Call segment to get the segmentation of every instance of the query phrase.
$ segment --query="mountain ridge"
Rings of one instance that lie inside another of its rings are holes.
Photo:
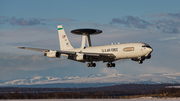
[[[0,84],[1,88],[3,86],[23,86],[28,85],[26,86],[35,85],[44,85],[61,84],[69,84],[80,85],[82,86],[83,84],[88,86],[88,84],[91,85],[110,84],[108,85],[117,84],[133,84],[131,83],[140,84],[155,84],[172,83],[180,83],[180,73],[175,73],[171,74],[165,73],[155,73],[153,74],[145,74],[137,75],[119,74],[115,74],[107,76],[105,76],[101,74],[95,74],[97,75],[92,74],[87,76],[81,76],[83,77],[77,76],[71,76],[59,77],[47,76],[43,76],[29,77],[22,79],[18,79],[7,81],[1,81]],[[72,86],[73,88],[73,85],[69,85]]]

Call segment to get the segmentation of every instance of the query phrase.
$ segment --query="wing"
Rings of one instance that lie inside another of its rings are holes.
[[[25,47],[16,47],[14,48],[24,49],[37,51],[46,52],[50,52],[52,50],[46,49],[35,48]],[[57,52],[61,54],[65,54],[70,55],[71,54],[75,54],[77,52],[68,51],[64,51],[56,50]]]
[[[114,60],[116,56],[114,54],[110,53],[86,53],[86,52],[83,54],[87,55],[89,61],[87,62],[98,61],[108,62],[111,61],[116,61]]]
[[[111,53],[99,53],[83,52],[67,51],[57,50],[53,51],[48,49],[32,48],[28,47],[17,47],[15,48],[24,49],[38,51],[40,51],[46,53],[50,52],[54,53],[56,53],[52,56],[47,56],[49,57],[59,57],[61,56],[57,56],[56,52],[57,53],[58,51],[58,55],[59,54],[66,54],[68,58],[69,59],[81,62],[85,62],[100,61],[106,62],[111,61],[116,61],[114,60],[115,56],[115,55]],[[74,57],[78,56],[78,54],[84,55],[88,58],[84,60],[76,60],[76,58]],[[45,55],[46,57],[47,55],[47,54]]]
[[[90,56],[95,56],[93,57],[99,56],[111,58],[115,58],[115,55],[111,53],[88,53],[84,52],[85,55]]]
[[[24,49],[31,50],[44,52],[48,52],[50,50],[46,49],[42,49],[36,48],[22,47],[16,47],[14,48]]]

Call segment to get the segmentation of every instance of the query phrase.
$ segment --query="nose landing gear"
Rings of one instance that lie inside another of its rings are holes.
[[[138,63],[141,64],[143,63],[143,60],[139,60]]]
[[[142,64],[145,59],[143,56],[141,59],[139,59],[138,63],[141,64]]]

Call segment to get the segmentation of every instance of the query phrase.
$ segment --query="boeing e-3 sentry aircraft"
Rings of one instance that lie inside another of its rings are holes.
[[[149,59],[151,58],[151,54],[153,50],[148,44],[144,43],[133,43],[117,44],[98,46],[92,46],[91,43],[90,35],[103,33],[101,32],[103,31],[96,29],[80,29],[72,30],[71,33],[79,35],[82,35],[82,40],[81,47],[79,48],[73,48],[66,34],[62,25],[58,25],[58,31],[60,47],[61,50],[40,49],[38,48],[20,47],[16,47],[18,48],[44,52],[44,56],[46,56],[52,58],[60,58],[61,55],[67,57],[67,59],[73,60],[85,63],[85,62],[89,62],[87,64],[88,67],[95,67],[96,65],[95,61],[96,62],[100,61],[107,62],[107,67],[115,67],[115,63],[112,62],[122,59],[130,59],[134,61],[138,61],[139,64],[142,64],[145,59]],[[86,45],[86,39],[87,41],[87,48]]]

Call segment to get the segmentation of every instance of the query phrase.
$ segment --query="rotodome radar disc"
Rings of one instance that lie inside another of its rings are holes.
[[[92,34],[90,35],[94,34],[98,34],[102,33],[102,31],[97,29],[74,29],[76,30],[72,30],[71,33],[75,34],[82,35],[85,33],[86,34]]]

